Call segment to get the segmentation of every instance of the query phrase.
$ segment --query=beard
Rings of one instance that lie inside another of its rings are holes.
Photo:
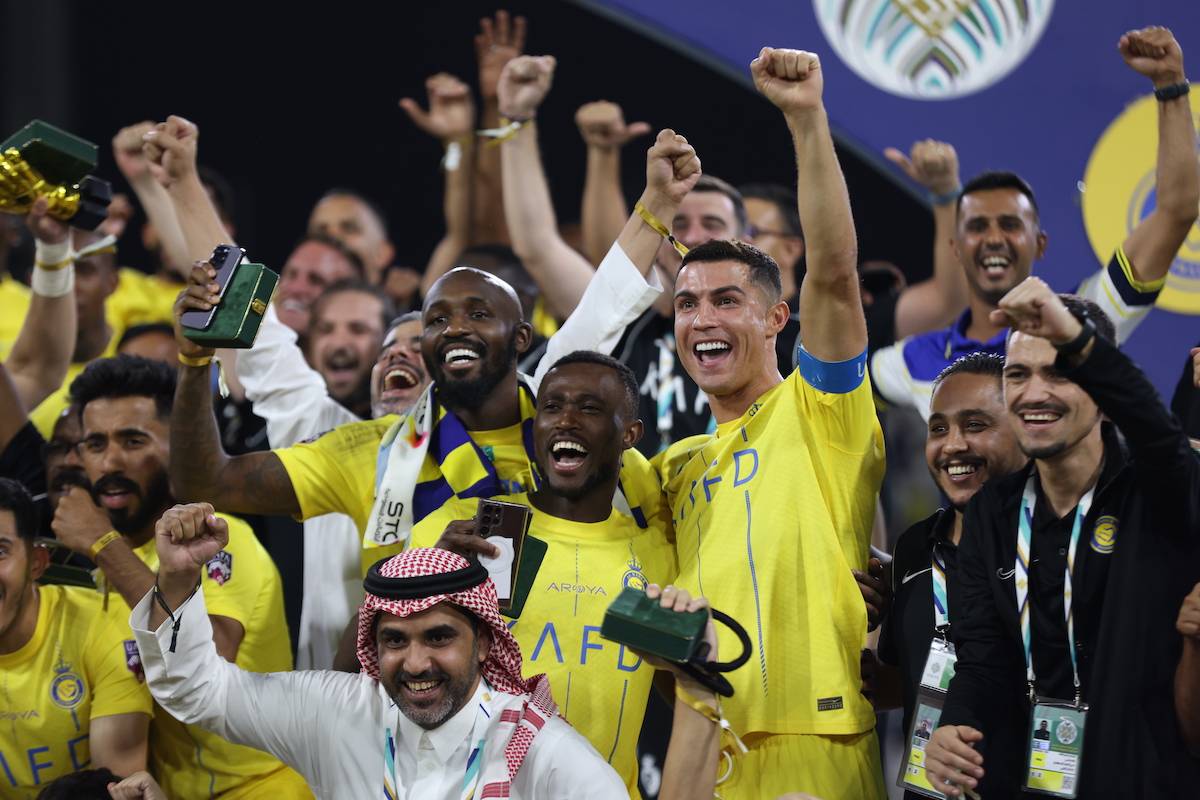
[[[136,498],[137,502],[130,508],[106,510],[115,530],[123,535],[134,535],[144,530],[146,526],[156,520],[163,511],[171,505],[172,499],[168,474],[165,470],[155,473],[145,491],[136,483],[129,479],[118,475],[108,475],[100,478],[92,488],[92,500],[100,506],[100,495],[110,489],[117,489],[128,492]]]
[[[555,495],[571,501],[576,501],[585,497],[598,487],[613,480],[617,470],[610,464],[606,464],[585,478],[584,482],[576,488],[561,488],[555,485],[552,478],[553,472],[543,469],[541,473],[547,477],[547,485]]]
[[[419,674],[409,674],[397,670],[392,679],[389,694],[405,717],[426,730],[431,730],[440,726],[462,709],[472,695],[480,673],[478,657],[478,637],[473,643],[470,662],[471,668],[461,675],[451,676],[439,670],[429,670]],[[416,681],[442,680],[444,689],[442,699],[432,706],[416,706],[407,699],[401,689],[402,682]]]
[[[450,379],[440,365],[426,362],[426,366],[436,385],[438,401],[448,409],[462,408],[474,411],[482,407],[494,389],[512,373],[517,356],[517,330],[514,330],[505,347],[504,357],[500,363],[489,365],[490,352],[486,347],[480,357],[482,369],[478,377],[465,379]]]

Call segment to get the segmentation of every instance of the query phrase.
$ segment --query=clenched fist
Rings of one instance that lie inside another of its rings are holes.
[[[750,69],[757,90],[786,114],[806,112],[819,108],[822,102],[823,80],[818,56],[806,51],[763,47],[758,57],[751,62]]]
[[[929,139],[913,143],[909,156],[895,148],[886,148],[883,155],[890,161],[895,164],[911,179],[936,195],[949,195],[960,187],[959,169],[957,155],[953,146],[947,143]]]
[[[588,147],[607,150],[618,149],[632,139],[649,133],[651,128],[648,122],[637,122],[626,124],[621,107],[615,103],[604,101],[596,101],[585,104],[578,109],[575,119],[581,135]]]
[[[1056,345],[1066,344],[1076,338],[1082,331],[1082,324],[1066,307],[1056,293],[1041,279],[1031,275],[1010,291],[1000,300],[998,309],[989,313],[992,323],[1004,325],[1025,334],[1045,339]]]
[[[668,128],[659,133],[654,144],[647,152],[647,195],[657,196],[677,206],[696,184],[701,174],[700,159],[685,137]],[[646,207],[654,208],[650,202]]]
[[[160,562],[160,576],[193,575],[228,544],[229,536],[227,523],[215,515],[213,505],[206,503],[179,504],[165,512],[155,526],[156,546]]]
[[[447,142],[465,138],[473,134],[475,123],[475,110],[469,87],[456,77],[447,73],[439,73],[426,80],[426,88],[429,100],[429,111],[423,110],[417,102],[410,98],[403,98],[398,103],[421,130],[443,142]]]
[[[498,107],[501,115],[514,120],[527,120],[533,117],[551,87],[557,59],[552,56],[521,56],[511,60],[505,65],[498,84]]]
[[[144,121],[121,129],[112,140],[114,160],[122,174],[132,185],[151,180],[166,185],[166,177],[160,165],[150,162],[144,153],[145,134],[155,129],[155,123],[148,121]]]
[[[1118,42],[1118,48],[1125,62],[1138,73],[1150,78],[1156,89],[1185,81],[1182,50],[1170,30],[1159,25],[1125,33]]]
[[[75,485],[59,501],[51,526],[56,538],[62,545],[75,552],[90,557],[91,547],[114,527],[107,513],[95,503],[88,489]]]
[[[1177,629],[1180,634],[1200,643],[1200,584],[1197,584],[1184,600],[1177,621]]]
[[[199,131],[195,124],[184,118],[172,115],[164,122],[156,125],[144,134],[144,154],[151,164],[161,167],[165,185],[169,187],[182,180],[196,175],[196,162]]]

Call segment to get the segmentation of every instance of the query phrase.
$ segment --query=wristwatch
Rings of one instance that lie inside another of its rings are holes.
[[[1082,326],[1082,330],[1074,339],[1062,344],[1053,344],[1059,355],[1074,355],[1083,351],[1096,334],[1097,330],[1091,319],[1085,314],[1077,316]]]

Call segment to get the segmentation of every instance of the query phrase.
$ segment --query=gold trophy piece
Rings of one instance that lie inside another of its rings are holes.
[[[45,122],[34,120],[0,144],[0,212],[21,215],[27,214],[39,196],[49,200],[49,214],[78,228],[94,230],[104,221],[112,195],[111,184],[90,174],[97,165],[97,146]]]

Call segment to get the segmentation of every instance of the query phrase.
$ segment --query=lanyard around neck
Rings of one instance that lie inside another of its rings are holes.
[[[938,545],[936,541],[932,548],[931,573],[935,628],[936,632],[945,638],[949,627],[947,584],[944,561],[938,552]]]
[[[1034,692],[1035,673],[1032,660],[1030,610],[1028,592],[1033,517],[1037,499],[1036,472],[1032,472],[1025,485],[1019,514],[1017,551],[1015,563],[1015,579],[1016,599],[1020,620],[1022,638],[1027,666],[1027,679],[1032,699]],[[1072,668],[1076,704],[1080,701],[1081,690],[1075,645],[1073,618],[1073,593],[1072,578],[1078,542],[1083,522],[1090,508],[1095,490],[1094,486],[1083,495],[1077,506],[1071,533],[1064,578],[1064,612],[1067,625],[1068,645]]]

